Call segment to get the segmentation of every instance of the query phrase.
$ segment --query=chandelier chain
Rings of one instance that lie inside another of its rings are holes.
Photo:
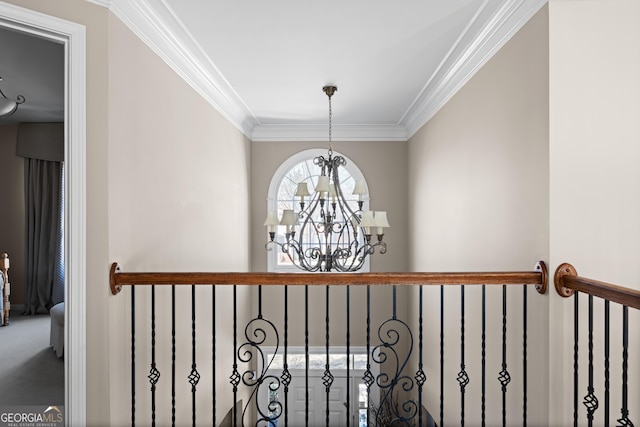
[[[333,151],[332,142],[332,110],[331,95],[329,95],[329,145],[329,155],[332,155]]]

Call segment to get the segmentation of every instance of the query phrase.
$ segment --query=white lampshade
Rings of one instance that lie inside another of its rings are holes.
[[[360,180],[356,180],[355,182],[354,189],[352,193],[354,195],[363,196],[368,194],[364,181]]]
[[[375,220],[374,217],[374,212],[372,211],[364,211],[363,214],[360,224],[361,227],[372,227],[376,226]]]
[[[264,223],[265,226],[267,226],[267,231],[270,232],[275,232],[275,228],[279,223],[279,222],[276,211],[269,211],[266,219]]]
[[[296,190],[295,196],[303,198],[303,197],[308,196],[310,195],[307,184],[306,182],[299,182],[297,188],[297,192]]]
[[[264,223],[265,226],[274,226],[279,224],[279,222],[276,211],[269,211],[266,219]]]
[[[284,209],[282,217],[280,221],[280,225],[293,226],[297,224],[297,219],[298,221],[297,215],[293,212],[295,211],[288,209]]]
[[[387,217],[387,212],[385,211],[376,211],[374,216],[375,220],[375,226],[379,228],[388,227],[390,227]]]
[[[329,177],[327,176],[319,176],[318,179],[315,189],[316,192],[328,192],[329,190]]]

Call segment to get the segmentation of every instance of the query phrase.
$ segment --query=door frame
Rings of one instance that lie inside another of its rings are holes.
[[[64,168],[65,178],[65,366],[65,416],[67,425],[86,425],[86,190],[86,39],[85,26],[7,3],[0,2],[0,26],[16,30],[63,44],[65,48],[65,116],[64,120],[65,138]]]

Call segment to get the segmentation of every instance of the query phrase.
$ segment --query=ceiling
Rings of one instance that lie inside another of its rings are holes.
[[[362,0],[311,2],[296,0],[263,1],[258,0],[213,1],[207,0],[86,0],[108,8],[245,135],[254,141],[285,140],[306,140],[327,141],[328,101],[321,88],[329,83],[339,88],[332,99],[334,140],[407,140],[529,19],[545,4],[546,0],[405,0],[396,3],[386,0]],[[37,38],[4,31],[0,34],[0,87],[8,97],[25,96],[26,101],[10,119],[24,121],[54,121],[62,119],[64,104],[63,86],[64,66],[63,46]]]
[[[60,122],[64,120],[64,48],[62,44],[0,26],[0,78],[0,88],[7,98],[15,101],[20,94],[26,99],[11,116],[0,117],[0,125],[4,124],[22,122]]]

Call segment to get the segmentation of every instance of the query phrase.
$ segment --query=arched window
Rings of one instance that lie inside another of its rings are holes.
[[[315,157],[328,154],[326,149],[310,149],[297,153],[284,161],[274,174],[271,180],[268,192],[268,202],[267,211],[277,211],[280,218],[284,209],[297,209],[298,200],[294,197],[299,182],[307,182],[310,190],[315,188],[320,171],[319,167],[315,165],[313,161]],[[355,201],[358,197],[352,195],[356,180],[361,180],[368,189],[363,174],[354,162],[344,155],[334,151],[333,155],[345,157],[346,165],[340,168],[340,185],[345,196]],[[267,251],[268,261],[268,272],[300,272],[298,268],[292,264],[287,255],[281,252],[279,248],[273,247],[272,251]],[[285,239],[285,226],[278,226],[276,232],[276,239],[282,243]],[[361,272],[369,272],[369,262],[367,258]],[[368,198],[365,197],[363,209],[368,211]]]

